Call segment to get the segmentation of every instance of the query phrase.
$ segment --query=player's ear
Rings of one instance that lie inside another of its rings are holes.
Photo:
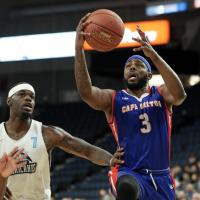
[[[147,77],[149,81],[152,77],[152,73],[150,72],[148,72]]]
[[[12,101],[11,97],[8,97],[7,100],[7,105],[10,107],[12,105]]]

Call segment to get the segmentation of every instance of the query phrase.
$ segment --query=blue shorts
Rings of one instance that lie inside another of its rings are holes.
[[[175,200],[175,191],[173,183],[169,170],[161,173],[156,173],[147,171],[143,171],[143,170],[138,172],[122,168],[124,169],[117,172],[117,176],[114,182],[112,182],[116,184],[117,178],[118,178],[124,175],[130,175],[134,177],[137,181],[140,188],[140,193],[139,200]],[[113,183],[112,188],[114,193],[116,194],[116,189],[114,184]],[[112,179],[110,176],[110,181],[112,181]]]

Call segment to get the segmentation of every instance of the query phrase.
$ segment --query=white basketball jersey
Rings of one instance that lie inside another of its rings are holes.
[[[9,137],[5,129],[5,124],[3,123],[0,124],[0,156],[1,158],[4,152],[8,153],[15,147],[24,148],[24,151],[28,154],[27,160],[27,164],[22,168],[15,171],[8,179],[7,186],[11,191],[13,195],[13,200],[50,200],[51,195],[50,184],[50,167],[49,158],[43,138],[42,133],[42,123],[34,120],[32,120],[30,128],[26,134],[22,138],[18,140],[14,140]]]

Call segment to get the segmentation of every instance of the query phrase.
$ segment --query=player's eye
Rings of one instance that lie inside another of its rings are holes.
[[[19,96],[24,96],[25,94],[25,92],[21,92],[20,91]]]
[[[127,64],[126,67],[126,68],[130,68],[131,66],[131,64]]]

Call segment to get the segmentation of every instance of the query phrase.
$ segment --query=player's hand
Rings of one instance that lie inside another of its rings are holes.
[[[138,33],[140,37],[141,38],[131,38],[135,41],[139,43],[140,43],[141,46],[133,49],[133,51],[143,51],[143,52],[145,55],[146,56],[150,58],[153,58],[157,53],[153,48],[150,43],[147,36],[145,34],[140,28],[137,24],[137,28],[136,28]]]
[[[21,156],[24,150],[22,149],[18,149],[18,147],[16,147],[8,154],[4,153],[3,157],[0,160],[0,175],[5,178],[9,177],[16,169],[24,166],[26,162],[23,161],[25,157],[23,156]]]
[[[84,42],[85,40],[85,36],[89,36],[91,34],[84,32],[85,27],[89,24],[91,23],[91,21],[87,21],[88,17],[92,14],[90,13],[87,14],[82,18],[81,19],[79,22],[79,23],[76,29],[76,48],[77,46],[79,47],[83,47]]]
[[[12,196],[13,198],[12,193],[8,187],[6,187],[5,195],[4,196],[3,200],[12,200]]]
[[[119,147],[113,156],[113,157],[110,162],[110,167],[114,167],[116,165],[120,165],[124,164],[124,160],[121,160],[122,156],[123,158],[124,152],[123,148],[121,148]]]

